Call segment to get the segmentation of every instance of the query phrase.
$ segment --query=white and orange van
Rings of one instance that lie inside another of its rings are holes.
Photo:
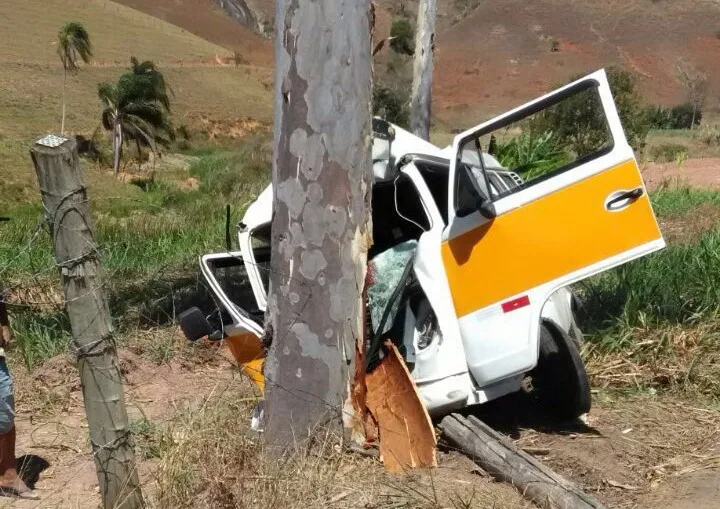
[[[573,314],[574,298],[569,285],[665,247],[632,149],[626,139],[604,70],[599,71],[456,136],[451,147],[443,150],[377,118],[374,123],[373,163],[376,182],[373,187],[374,244],[369,257],[375,279],[384,281],[384,290],[369,289],[371,333],[368,358],[373,359],[381,336],[390,336],[398,345],[430,413],[438,414],[485,402],[528,387],[523,381],[531,377],[531,390],[562,418],[573,418],[590,409],[590,386],[576,343],[582,339]],[[259,344],[267,303],[273,189],[267,188],[247,211],[239,227],[239,251],[204,255],[199,265],[225,317],[214,337],[227,339],[232,351],[254,379],[261,384],[262,349]],[[562,114],[577,117],[572,146],[539,162],[530,154],[492,155],[492,146],[541,128],[552,138],[554,123]],[[203,312],[195,308],[183,314],[181,324],[190,340],[207,335],[212,329]]]

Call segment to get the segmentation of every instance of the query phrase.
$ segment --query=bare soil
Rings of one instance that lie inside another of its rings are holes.
[[[700,402],[671,397],[627,396],[611,398],[604,392],[598,395],[587,423],[558,424],[546,419],[539,410],[520,398],[510,397],[474,410],[479,416],[555,469],[598,497],[611,508],[660,507],[676,509],[717,507],[720,479],[720,411],[703,406]],[[94,465],[88,453],[87,428],[76,371],[70,356],[59,356],[29,375],[20,365],[14,364],[18,405],[18,456],[24,457],[28,468],[35,469],[35,488],[42,497],[41,503],[0,498],[0,507],[49,507],[96,508],[99,502]],[[246,397],[247,386],[231,363],[222,355],[200,351],[178,356],[168,363],[158,365],[149,360],[148,351],[121,349],[121,365],[127,381],[127,401],[132,420],[145,419],[160,426],[184,409],[201,407],[210,395],[219,391],[234,390]],[[494,483],[467,458],[455,451],[443,450],[439,456],[440,467],[432,473],[412,474],[414,487],[427,485],[427,493],[482,493],[475,503],[495,496],[498,508],[528,507],[508,485]],[[146,492],[152,498],[154,476],[160,466],[157,459],[142,459],[139,469]],[[159,333],[175,335],[175,331],[166,330]]]
[[[666,183],[674,183],[687,184],[693,187],[703,187],[720,188],[720,158],[704,158],[700,159],[688,159],[681,164],[673,163],[646,163],[641,169],[644,180],[649,189],[654,189]]]

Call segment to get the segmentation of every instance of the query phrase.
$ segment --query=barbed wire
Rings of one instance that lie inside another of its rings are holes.
[[[284,335],[274,338],[278,343],[284,342],[296,323],[301,319],[306,308],[313,296],[313,286],[318,284],[293,275],[278,271],[261,262],[248,260],[234,252],[225,250],[217,253],[233,258],[247,266],[252,266],[271,275],[278,275],[306,289],[307,293],[302,302],[296,309]],[[283,391],[302,402],[323,407],[333,416],[350,418],[354,417],[353,413],[347,410],[343,402],[331,402],[313,392],[297,387],[288,387],[262,372],[266,385]],[[63,298],[61,302],[41,300],[35,301],[9,302],[6,296],[2,296],[2,301],[14,307],[19,306],[30,308],[49,305],[56,306],[63,306],[97,292],[105,290],[109,285],[117,282],[116,278],[126,269],[123,267],[128,255],[127,249],[120,260],[116,261],[118,267],[102,277],[100,285],[90,288],[81,295],[69,300]],[[27,242],[16,255],[0,269],[0,277],[11,270],[13,263],[29,252],[38,241],[44,225],[52,226],[56,230],[68,227],[61,222],[50,220],[46,217],[35,225]],[[220,311],[221,331],[227,325],[222,312],[223,306],[214,291],[202,277],[196,277],[195,285],[200,286],[211,298],[216,310]],[[90,440],[93,457],[104,451],[123,444],[130,438],[126,434],[104,444],[97,444]],[[168,262],[143,275],[141,280],[150,283],[158,278],[172,265]],[[54,261],[49,266],[33,273],[33,277],[43,276],[50,272],[57,271],[61,266]],[[171,298],[173,307],[170,323],[176,323],[174,290],[170,281],[171,287],[170,292],[160,300]],[[399,432],[376,423],[379,432],[392,436],[405,436]],[[106,243],[97,249],[99,253],[106,252],[125,242],[118,241],[114,243]],[[72,335],[65,346],[73,354],[83,353],[73,350],[74,342]],[[26,283],[18,283],[9,290],[22,288]],[[243,366],[247,371],[254,371],[249,366]],[[97,344],[109,338],[101,338]],[[151,205],[146,202],[141,202],[146,206]],[[158,210],[166,210],[157,205]],[[97,373],[101,376],[111,374]],[[255,370],[257,375],[261,370]],[[89,199],[81,202],[89,202]]]

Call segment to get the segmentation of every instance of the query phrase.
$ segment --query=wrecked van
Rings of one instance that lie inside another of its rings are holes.
[[[401,353],[429,412],[436,415],[492,400],[515,391],[528,390],[560,418],[574,418],[590,410],[590,384],[577,348],[582,336],[574,318],[575,298],[568,285],[665,247],[632,150],[625,137],[604,71],[600,71],[455,136],[452,145],[444,150],[378,118],[373,121],[373,167],[375,179],[372,195],[373,245],[369,254],[370,284],[366,293],[369,323],[368,360],[371,366],[381,355],[380,341],[389,336]],[[269,280],[272,190],[269,186],[248,209],[238,228],[239,251],[202,255],[199,266],[220,308],[213,325],[196,307],[180,315],[186,337],[224,339],[246,373],[262,387],[262,338]],[[552,140],[561,114],[579,118],[578,107],[594,110],[575,126],[578,141],[570,148],[533,146],[539,140]]]

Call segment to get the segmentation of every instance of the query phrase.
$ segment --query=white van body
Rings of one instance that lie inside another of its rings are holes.
[[[439,148],[394,125],[373,139],[373,160],[377,201],[385,193],[389,199],[377,205],[390,207],[393,195],[395,212],[418,232],[412,239],[412,274],[421,290],[419,298],[404,303],[400,340],[413,378],[430,413],[437,414],[489,401],[520,389],[524,378],[538,363],[542,325],[547,323],[578,343],[582,339],[573,312],[574,299],[569,284],[664,247],[632,150],[626,141],[603,70],[457,136],[451,147]],[[597,87],[614,142],[610,151],[527,188],[519,175],[508,171],[492,155],[468,151],[466,141],[527,110],[532,111],[577,87]],[[206,255],[201,258],[201,269],[221,305],[233,320],[223,328],[227,337],[242,332],[261,336],[267,303],[268,238],[272,216],[273,191],[269,185],[248,208],[238,229],[239,252]],[[252,313],[230,300],[213,274],[213,264],[224,257],[243,261],[254,300]],[[488,200],[492,200],[493,212],[489,218],[478,210],[461,216],[455,204],[463,165],[471,169],[475,178],[483,174]],[[404,198],[413,190],[426,217],[406,217],[398,208],[398,187],[402,184]],[[584,244],[589,236],[581,225],[583,216],[600,235],[614,236],[595,248]],[[558,217],[557,201],[566,199],[575,206],[583,201],[587,194],[588,210],[580,207],[567,217]],[[373,219],[376,232],[388,235],[393,228],[382,224],[387,214]],[[623,230],[623,220],[635,229],[641,222],[645,236]],[[517,215],[522,214],[533,219],[526,232]],[[508,249],[483,250],[484,246],[493,244]],[[481,228],[483,233],[473,240],[473,234]],[[541,260],[535,266],[523,260]],[[559,241],[560,228],[567,228]],[[598,195],[602,203],[591,203]]]

